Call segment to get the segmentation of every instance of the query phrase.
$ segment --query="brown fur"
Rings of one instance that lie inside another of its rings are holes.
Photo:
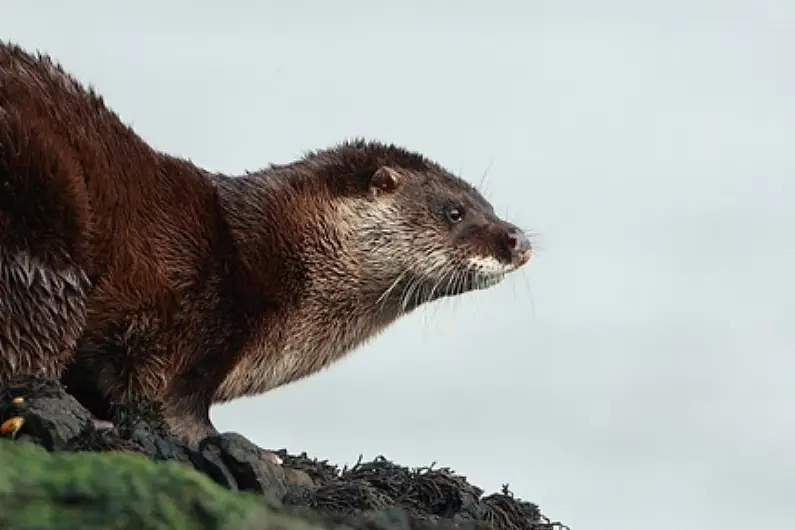
[[[0,43],[0,380],[29,371],[61,378],[101,416],[112,401],[152,400],[163,404],[167,420],[176,433],[191,441],[214,432],[208,416],[211,404],[266,391],[319,371],[422,303],[494,284],[529,258],[528,241],[514,226],[500,220],[476,190],[425,157],[394,146],[362,141],[347,142],[332,149],[310,153],[300,160],[234,178],[205,171],[186,161],[154,150],[118,118],[93,91],[85,89],[46,56],[34,56],[13,45]]]

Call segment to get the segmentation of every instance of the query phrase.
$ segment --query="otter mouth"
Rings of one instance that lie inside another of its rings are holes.
[[[400,307],[403,311],[409,311],[421,305],[443,298],[455,296],[478,290],[490,288],[500,283],[506,276],[506,272],[487,272],[474,268],[466,268],[453,270],[446,274],[438,276],[416,276],[405,280],[395,293]]]
[[[453,285],[447,294],[451,296],[477,290],[483,290],[494,286],[500,283],[505,277],[505,273],[485,272],[478,270],[467,270],[462,276],[458,286]]]

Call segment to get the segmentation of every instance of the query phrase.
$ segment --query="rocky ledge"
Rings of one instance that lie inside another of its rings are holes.
[[[271,455],[238,434],[228,433],[207,439],[197,446],[189,446],[169,436],[152,410],[115,410],[113,424],[99,422],[57,382],[33,376],[14,379],[0,390],[0,528],[12,530],[64,528],[169,529],[335,529],[408,530],[451,528],[502,530],[549,530],[567,528],[544,517],[536,505],[516,498],[507,490],[487,495],[447,468],[408,469],[381,457],[343,469],[304,455],[290,455],[286,450],[274,451],[283,462],[278,466]]]

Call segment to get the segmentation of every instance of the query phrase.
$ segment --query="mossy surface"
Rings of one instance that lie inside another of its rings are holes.
[[[277,513],[266,507],[261,498],[252,494],[230,491],[217,485],[207,477],[183,465],[170,462],[154,462],[140,455],[120,453],[50,453],[34,445],[0,439],[0,528],[11,530],[56,529],[179,529],[312,528],[308,524],[296,518]]]

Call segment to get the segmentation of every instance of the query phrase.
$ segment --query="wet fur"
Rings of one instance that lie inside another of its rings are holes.
[[[74,268],[60,269],[44,264],[27,252],[7,253],[0,247],[0,331],[0,374],[22,373],[35,370],[48,377],[58,378],[72,356],[79,335],[85,324],[85,306],[88,281],[82,270]]]
[[[142,400],[161,403],[171,429],[189,441],[215,432],[208,415],[211,404],[266,391],[319,371],[378,333],[401,315],[430,300],[490,285],[513,267],[499,237],[505,227],[475,190],[421,155],[392,146],[356,141],[308,154],[300,160],[234,178],[207,172],[186,161],[152,149],[116,116],[92,90],[82,87],[47,56],[34,56],[13,45],[0,43],[0,382],[17,373],[34,372],[62,378],[72,392],[102,418],[108,416],[111,404]],[[446,199],[465,203],[484,220],[459,230],[454,253],[439,230],[444,221],[433,216]],[[373,184],[380,168],[395,168],[378,187]],[[407,183],[389,191],[390,174]]]

